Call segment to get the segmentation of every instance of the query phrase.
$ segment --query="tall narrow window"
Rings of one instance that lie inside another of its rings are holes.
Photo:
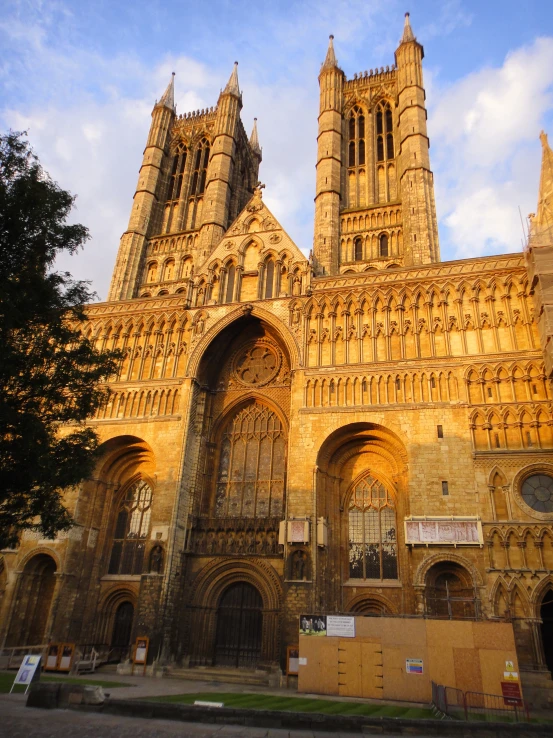
[[[219,517],[258,517],[281,516],[283,508],[286,455],[286,432],[278,416],[269,407],[253,401],[230,419],[221,438],[219,466],[217,475],[215,501],[215,515]],[[241,365],[242,370],[246,362],[251,362],[251,368],[246,365],[247,376],[252,376],[270,361],[265,347],[256,347],[249,351]]]
[[[381,234],[379,240],[379,249],[381,257],[389,257],[389,245],[388,247],[389,241],[387,234]]]
[[[363,259],[363,254],[362,239],[359,237],[355,239],[354,244],[354,257],[355,261],[362,261]]]
[[[348,164],[350,167],[354,167],[356,162],[355,161],[355,143],[356,142],[352,141],[349,144],[349,160]]]
[[[108,571],[109,574],[118,574],[133,575],[142,573],[144,559],[145,543],[149,534],[152,498],[153,496],[152,489],[146,481],[140,480],[130,486],[120,501],[117,516]]]
[[[228,268],[227,275],[226,296],[225,303],[233,302],[234,296],[235,272],[235,265],[231,264]]]
[[[275,262],[271,259],[266,263],[265,278],[265,298],[273,298],[273,289],[275,270]]]
[[[376,121],[376,135],[377,161],[380,162],[393,159],[395,154],[394,148],[393,127],[393,114],[389,103],[380,103],[377,108]]]
[[[365,118],[362,110],[359,106],[355,105],[350,113],[348,124],[348,134],[347,165],[349,169],[348,178],[348,207],[356,207],[366,204],[366,175],[365,171],[358,168],[365,165],[366,156],[365,145]]]
[[[195,153],[194,164],[194,170],[190,192],[191,196],[198,196],[203,194],[206,184],[207,169],[209,160],[210,150],[209,142],[204,138],[199,143]]]
[[[369,474],[355,484],[351,497],[349,507],[349,576],[353,579],[398,579],[397,556],[396,516],[393,499],[382,482]]]
[[[165,232],[170,232],[174,223],[174,215],[177,208],[182,189],[184,173],[188,152],[187,148],[183,143],[179,143],[174,154],[169,183],[167,197],[167,204],[165,210],[165,215],[164,228]]]

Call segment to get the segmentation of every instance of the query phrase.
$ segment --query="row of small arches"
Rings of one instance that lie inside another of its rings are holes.
[[[487,413],[477,410],[470,416],[470,424],[473,446],[477,451],[508,449],[534,449],[553,448],[553,415],[551,408],[537,405],[515,409],[499,407]]]
[[[111,419],[137,417],[171,416],[177,413],[179,405],[179,393],[178,389],[163,390],[116,392],[111,394],[107,403],[99,409],[96,415],[96,419]]]
[[[544,366],[531,362],[522,366],[517,363],[507,366],[503,365],[478,367],[468,367],[465,373],[465,379],[467,386],[468,401],[472,404],[477,404],[536,401],[551,399],[551,393],[549,385],[546,379]]]
[[[392,225],[401,224],[401,211],[398,207],[397,209],[388,209],[363,215],[345,217],[341,219],[341,232],[362,231]]]
[[[317,407],[377,405],[434,402],[455,402],[459,401],[458,382],[453,372],[440,372],[436,373],[415,373],[360,376],[353,377],[317,378],[307,380],[304,392],[304,407]]]

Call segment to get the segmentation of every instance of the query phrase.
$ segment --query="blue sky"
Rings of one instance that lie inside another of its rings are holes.
[[[125,230],[154,100],[164,90],[172,70],[176,71],[176,96],[179,112],[214,105],[236,58],[244,101],[243,118],[247,130],[257,115],[263,154],[260,176],[267,186],[264,198],[298,245],[307,252],[311,248],[318,102],[318,73],[330,33],[334,34],[338,60],[347,75],[392,63],[406,10],[410,10],[413,29],[425,49],[424,67],[442,256],[443,260],[520,250],[522,234],[518,208],[525,215],[536,207],[540,159],[539,130],[553,131],[553,0],[409,0],[343,0],[250,2],[126,1],[2,0],[0,18],[0,127],[28,130],[31,142],[51,175],[78,196],[74,218],[90,227],[92,238],[82,253],[60,263],[77,277],[91,279],[101,298],[106,295],[120,235]]]

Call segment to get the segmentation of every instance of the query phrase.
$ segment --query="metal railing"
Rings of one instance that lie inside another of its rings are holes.
[[[432,681],[432,705],[440,713],[447,718],[471,721],[498,722],[530,722],[530,713],[528,704],[525,700],[506,697],[499,695],[470,691],[464,692],[459,689],[437,684]]]
[[[0,650],[0,666],[5,669],[18,669],[22,662],[25,655],[30,654],[38,654],[42,656],[42,663],[44,664],[49,643],[37,645],[12,647],[5,647]]]

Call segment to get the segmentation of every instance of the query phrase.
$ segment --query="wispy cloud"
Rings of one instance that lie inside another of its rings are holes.
[[[508,55],[501,67],[482,69],[443,89],[433,80],[429,121],[438,206],[444,228],[442,232],[443,241],[451,243],[456,258],[488,253],[499,248],[512,251],[520,250],[522,233],[519,212],[519,206],[524,215],[535,208],[539,166],[538,134],[553,105],[553,38],[539,38],[531,45],[517,49]]]

